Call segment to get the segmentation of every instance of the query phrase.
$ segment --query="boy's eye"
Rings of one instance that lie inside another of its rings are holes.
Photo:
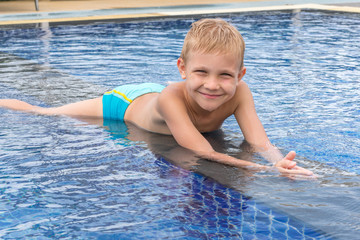
[[[226,77],[233,77],[233,75],[229,73],[222,73],[221,76]]]
[[[193,72],[201,74],[205,74],[208,73],[204,70],[196,70]]]

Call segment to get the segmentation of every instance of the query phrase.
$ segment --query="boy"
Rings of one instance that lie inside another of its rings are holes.
[[[247,85],[242,79],[246,72],[243,62],[245,45],[242,37],[235,27],[220,19],[203,19],[193,24],[185,39],[181,55],[177,62],[177,65],[183,81],[164,87],[158,84],[148,83],[137,85],[124,85],[106,93],[102,97],[53,108],[43,108],[34,106],[18,100],[0,100],[0,106],[18,110],[28,111],[40,114],[55,115],[63,115],[123,120],[134,124],[148,131],[163,134],[172,134],[179,145],[193,151],[197,156],[228,165],[244,168],[253,168],[263,170],[271,168],[262,165],[234,158],[225,154],[216,152],[201,133],[214,131],[220,128],[226,118],[234,114],[246,140],[282,173],[293,174],[312,175],[312,172],[298,166],[292,161],[295,157],[295,152],[291,152],[284,158],[276,148],[272,146],[256,113],[252,95]]]

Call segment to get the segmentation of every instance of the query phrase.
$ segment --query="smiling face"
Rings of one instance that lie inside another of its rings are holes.
[[[217,109],[234,97],[238,83],[246,72],[245,68],[240,69],[240,60],[233,54],[216,54],[194,52],[189,55],[186,62],[181,58],[178,59],[178,67],[182,78],[187,80],[185,81],[186,89],[186,93],[191,105],[196,108],[199,108],[208,112],[211,112]]]

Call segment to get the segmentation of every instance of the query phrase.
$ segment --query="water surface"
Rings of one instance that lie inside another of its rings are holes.
[[[271,141],[285,153],[291,150],[297,151],[299,164],[314,171],[320,177],[315,181],[290,180],[273,173],[253,173],[202,160],[195,165],[191,154],[177,145],[172,137],[146,133],[130,125],[114,122],[99,123],[63,117],[37,116],[0,109],[0,236],[5,239],[18,238],[146,238],[153,237],[179,239],[191,238],[296,239],[355,239],[359,231],[360,222],[359,189],[360,154],[359,91],[360,29],[359,15],[302,11],[231,15],[222,16],[237,26],[247,42],[246,59],[247,74],[244,79],[252,89],[257,110]],[[99,96],[105,91],[123,83],[181,81],[176,65],[183,39],[193,19],[170,19],[155,21],[118,23],[114,22],[73,25],[3,27],[0,31],[0,98],[16,98],[43,106],[53,106]],[[233,117],[225,122],[222,131],[206,136],[216,149],[240,158],[265,163],[259,155],[250,154]]]

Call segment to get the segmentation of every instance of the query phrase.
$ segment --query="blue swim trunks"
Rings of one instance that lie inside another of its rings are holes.
[[[162,85],[154,83],[145,83],[141,84],[135,84],[123,85],[118,87],[111,91],[105,93],[102,98],[103,110],[103,119],[121,120],[125,120],[124,119],[125,112],[130,104],[138,97],[145,94],[157,92],[158,93],[162,91],[165,87]]]

